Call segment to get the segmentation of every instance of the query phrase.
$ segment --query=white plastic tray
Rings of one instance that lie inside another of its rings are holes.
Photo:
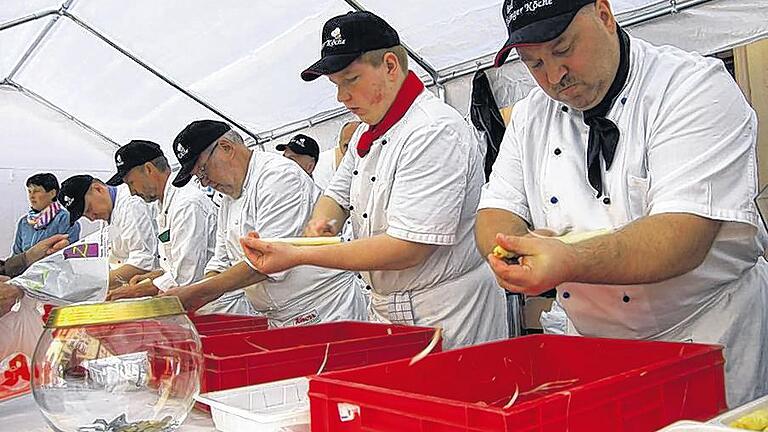
[[[308,392],[308,379],[304,377],[202,394],[196,397],[197,401],[210,406],[214,424],[217,430],[224,432],[259,431],[290,432],[300,432],[309,431],[310,416]]]
[[[759,409],[768,409],[768,396],[764,396],[718,416],[708,422],[710,424],[725,426],[738,419],[750,413]],[[740,430],[733,428],[728,428],[732,431]]]
[[[691,421],[680,421],[659,430],[659,432],[735,432],[736,429],[729,428],[712,424],[708,424]]]

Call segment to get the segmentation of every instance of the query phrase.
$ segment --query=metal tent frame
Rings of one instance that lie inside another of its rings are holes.
[[[41,43],[50,36],[52,30],[60,19],[64,18],[76,24],[140,67],[149,72],[179,92],[236,127],[250,137],[257,146],[293,133],[346,115],[348,111],[343,107],[315,114],[310,117],[289,123],[270,130],[255,132],[203,97],[185,88],[171,77],[152,66],[91,26],[73,13],[70,9],[75,0],[65,0],[59,8],[44,11],[32,14],[0,24],[0,32],[21,25],[50,17],[51,19],[37,36],[7,76],[0,81],[0,86],[6,86],[21,92],[41,104],[54,110],[85,129],[117,147],[119,144],[112,138],[53,103],[44,96],[14,81],[15,76],[37,51]],[[426,85],[436,91],[438,96],[445,98],[444,84],[492,66],[494,52],[477,58],[469,59],[452,66],[438,70],[425,58],[411,48],[406,40],[402,42],[412,60],[427,72]],[[640,10],[630,12],[618,17],[620,24],[626,27],[637,25],[712,1],[713,0],[669,0]],[[357,0],[344,0],[354,10],[365,10]],[[517,55],[511,55],[507,63],[518,60]]]

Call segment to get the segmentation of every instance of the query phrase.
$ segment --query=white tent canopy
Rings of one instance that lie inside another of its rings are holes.
[[[224,0],[213,3],[205,0],[66,0],[5,0],[0,11],[0,106],[4,156],[0,169],[0,191],[8,202],[0,211],[5,223],[0,230],[0,245],[10,245],[16,220],[25,211],[24,180],[33,172],[52,171],[62,179],[74,173],[89,172],[103,178],[113,169],[111,155],[117,145],[136,138],[155,140],[169,152],[173,136],[194,118],[224,118],[260,144],[307,128],[325,149],[331,147],[341,121],[350,117],[336,100],[333,86],[324,78],[308,84],[300,80],[299,72],[318,58],[321,26],[328,18],[357,8],[373,11],[392,23],[413,55],[411,65],[428,85],[462,113],[467,112],[472,72],[488,65],[505,38],[500,0],[260,0]],[[613,8],[632,33],[657,44],[666,43],[707,54],[768,36],[768,0],[612,0]],[[500,105],[508,105],[524,96],[533,84],[520,63],[513,61],[490,74]]]

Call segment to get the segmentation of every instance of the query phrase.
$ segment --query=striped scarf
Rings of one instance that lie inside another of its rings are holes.
[[[33,229],[40,230],[45,229],[50,222],[55,218],[57,214],[61,211],[62,207],[57,201],[54,201],[44,209],[38,212],[33,209],[28,212],[27,222],[35,228]]]

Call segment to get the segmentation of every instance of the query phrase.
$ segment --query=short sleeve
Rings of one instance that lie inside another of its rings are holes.
[[[408,137],[397,162],[397,167],[391,188],[391,193],[387,213],[388,235],[405,240],[428,244],[443,245],[454,245],[467,189],[470,148],[477,144],[467,131],[460,132],[455,129],[461,125],[446,123],[432,125],[416,130]]]
[[[685,212],[716,220],[744,223],[757,228],[759,219],[753,200],[757,192],[756,151],[757,122],[754,111],[749,106],[733,79],[728,75],[721,63],[714,60],[706,60],[694,73],[689,73],[670,86],[658,115],[654,121],[648,144],[648,164],[649,180],[648,201],[650,214]]]

